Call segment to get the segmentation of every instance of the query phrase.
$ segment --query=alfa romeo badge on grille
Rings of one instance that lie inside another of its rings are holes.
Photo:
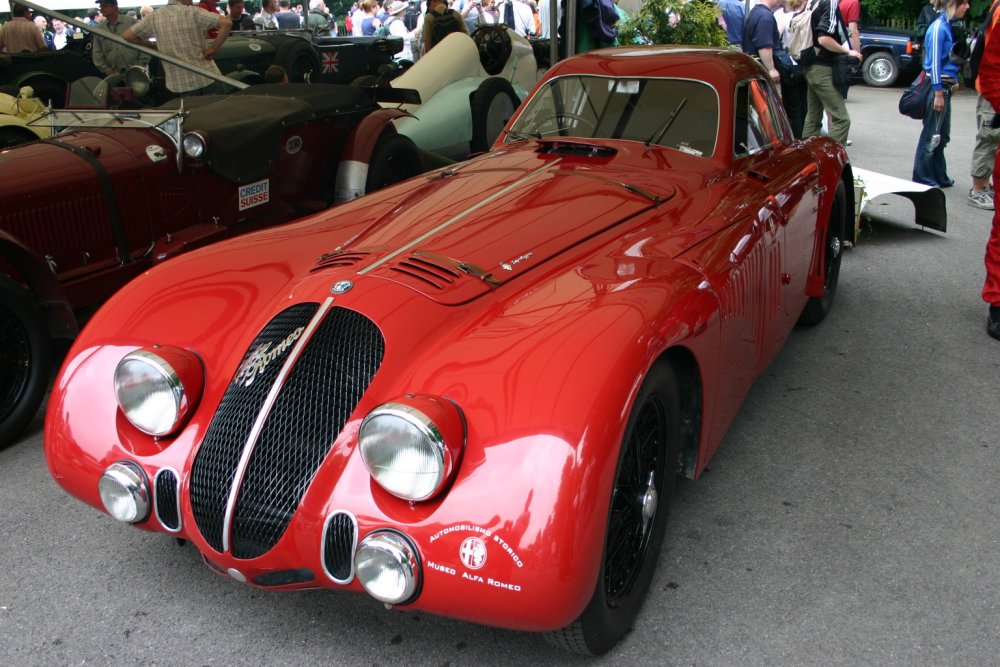
[[[238,370],[233,384],[243,384],[246,388],[251,385],[259,374],[263,373],[266,367],[291,347],[304,331],[304,327],[298,327],[285,338],[272,347],[272,343],[268,342],[258,345]]]

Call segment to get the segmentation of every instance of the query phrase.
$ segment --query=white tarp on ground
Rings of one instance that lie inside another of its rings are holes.
[[[854,167],[853,172],[855,179],[863,184],[863,195],[857,211],[862,213],[869,202],[880,196],[887,194],[895,194],[907,198],[913,203],[915,212],[915,224],[943,232],[947,231],[947,215],[945,194],[941,189],[894,177]]]

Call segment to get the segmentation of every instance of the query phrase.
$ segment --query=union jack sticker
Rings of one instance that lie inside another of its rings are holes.
[[[327,74],[339,72],[339,60],[338,56],[339,52],[328,52],[322,54],[322,73]]]

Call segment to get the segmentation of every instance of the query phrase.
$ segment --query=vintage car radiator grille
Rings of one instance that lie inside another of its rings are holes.
[[[180,517],[178,503],[178,479],[175,472],[169,469],[161,469],[155,477],[155,512],[161,524],[169,530],[176,531],[180,529]]]
[[[329,518],[324,535],[323,546],[323,564],[330,577],[338,583],[348,583],[353,577],[353,558],[357,540],[357,525],[353,516],[345,512],[337,512]]]
[[[354,311],[335,307],[325,316],[288,375],[262,427],[242,478],[233,514],[230,544],[236,558],[256,558],[271,549],[283,534],[311,480],[381,364],[385,342],[374,323]],[[198,526],[211,545],[221,551],[226,500],[251,426],[284,358],[266,366],[250,387],[235,381],[226,393],[199,452],[192,475],[192,501]],[[251,358],[261,342],[285,340],[298,327],[304,325],[316,310],[316,304],[309,304],[309,309],[286,322],[284,316],[297,307],[290,308],[270,322],[254,342],[244,361]],[[203,456],[208,474],[198,480],[197,469]],[[260,397],[240,399],[251,390],[262,392]],[[197,496],[206,500],[202,509]],[[265,387],[254,390],[258,382]]]
[[[227,388],[192,466],[190,489],[192,508],[196,524],[209,545],[221,553],[223,525],[227,500],[242,450],[246,442],[255,419],[282,365],[283,357],[267,365],[255,376],[250,384],[235,381]],[[305,327],[318,309],[319,303],[305,303],[293,306],[280,313],[266,325],[252,343],[240,366],[241,371],[264,347],[273,348],[289,337],[298,328]]]

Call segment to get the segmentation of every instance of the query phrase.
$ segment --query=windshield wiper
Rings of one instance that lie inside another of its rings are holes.
[[[646,140],[645,144],[648,148],[653,143],[655,138],[657,143],[666,133],[677,116],[678,114],[686,104],[688,98],[684,97],[675,109],[660,128],[659,128]]]
[[[511,138],[517,141],[522,141],[530,139],[541,139],[542,137],[541,133],[535,132],[524,133],[511,130],[504,130],[504,132],[508,138]]]

